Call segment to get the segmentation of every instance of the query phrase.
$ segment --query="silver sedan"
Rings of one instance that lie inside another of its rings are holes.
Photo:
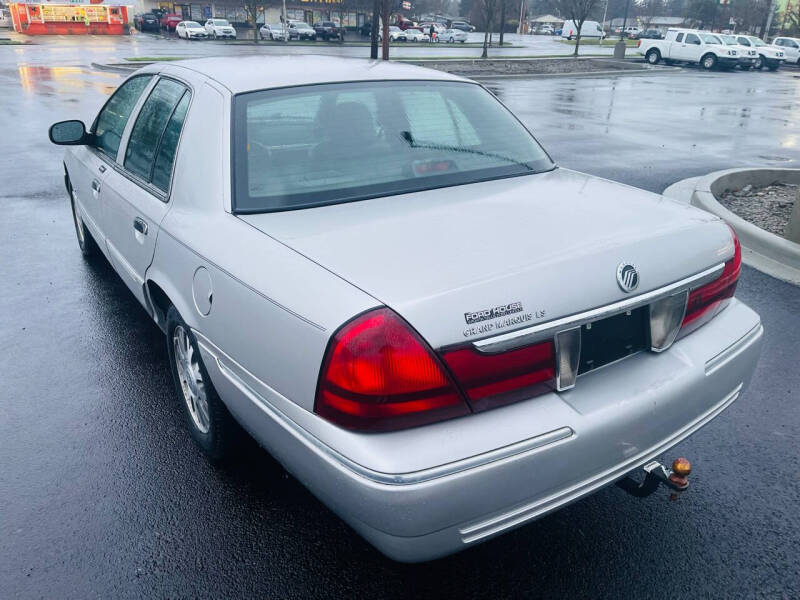
[[[409,65],[335,58],[270,56],[202,59],[144,67],[124,82],[102,108],[88,131],[80,121],[57,122],[50,130],[51,141],[68,146],[64,160],[66,185],[80,248],[87,259],[106,258],[165,335],[170,368],[191,435],[212,460],[221,460],[244,428],[309,489],[380,550],[399,561],[421,561],[452,553],[511,530],[625,477],[639,467],[681,479],[687,469],[657,470],[652,460],[712,420],[742,394],[757,364],[763,330],[758,315],[734,297],[741,264],[741,250],[733,230],[712,215],[643,191],[558,167],[527,130],[490,92],[470,80]]]

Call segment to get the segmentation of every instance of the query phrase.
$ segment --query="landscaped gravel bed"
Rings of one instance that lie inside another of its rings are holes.
[[[777,183],[764,187],[755,187],[748,185],[737,191],[726,191],[719,200],[722,205],[740,217],[767,231],[782,236],[788,223],[797,193],[798,185]]]

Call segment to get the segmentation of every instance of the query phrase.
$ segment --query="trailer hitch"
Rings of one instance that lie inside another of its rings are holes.
[[[663,483],[670,491],[670,501],[678,500],[679,495],[689,487],[688,477],[691,472],[691,463],[686,459],[681,457],[674,460],[669,471],[656,460],[646,464],[642,469],[645,473],[644,480],[640,482],[628,475],[616,482],[619,487],[633,496],[642,498],[653,494]]]

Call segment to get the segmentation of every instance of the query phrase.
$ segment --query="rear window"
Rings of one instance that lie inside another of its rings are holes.
[[[234,102],[234,207],[237,212],[264,212],[296,209],[535,173],[554,167],[548,156],[518,120],[489,93],[476,84],[458,82],[392,81],[384,82],[329,84],[261,91],[236,96]]]

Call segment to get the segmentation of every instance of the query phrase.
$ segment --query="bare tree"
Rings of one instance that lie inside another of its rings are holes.
[[[489,35],[492,30],[498,2],[503,0],[480,0],[479,3],[482,16],[486,24],[482,53],[481,58],[488,58]]]
[[[266,0],[245,0],[243,5],[247,19],[253,28],[254,34],[254,39],[256,44],[259,43],[260,37],[257,19],[260,12],[264,12],[265,8]]]
[[[598,0],[555,0],[554,5],[560,12],[573,22],[576,28],[576,37],[573,55],[577,58],[581,37],[581,30],[584,23],[590,14],[596,7]]]
[[[664,0],[642,0],[638,3],[638,7],[641,12],[639,18],[642,24],[642,29],[646,31],[649,29],[653,20],[658,14],[658,13],[664,9]]]

